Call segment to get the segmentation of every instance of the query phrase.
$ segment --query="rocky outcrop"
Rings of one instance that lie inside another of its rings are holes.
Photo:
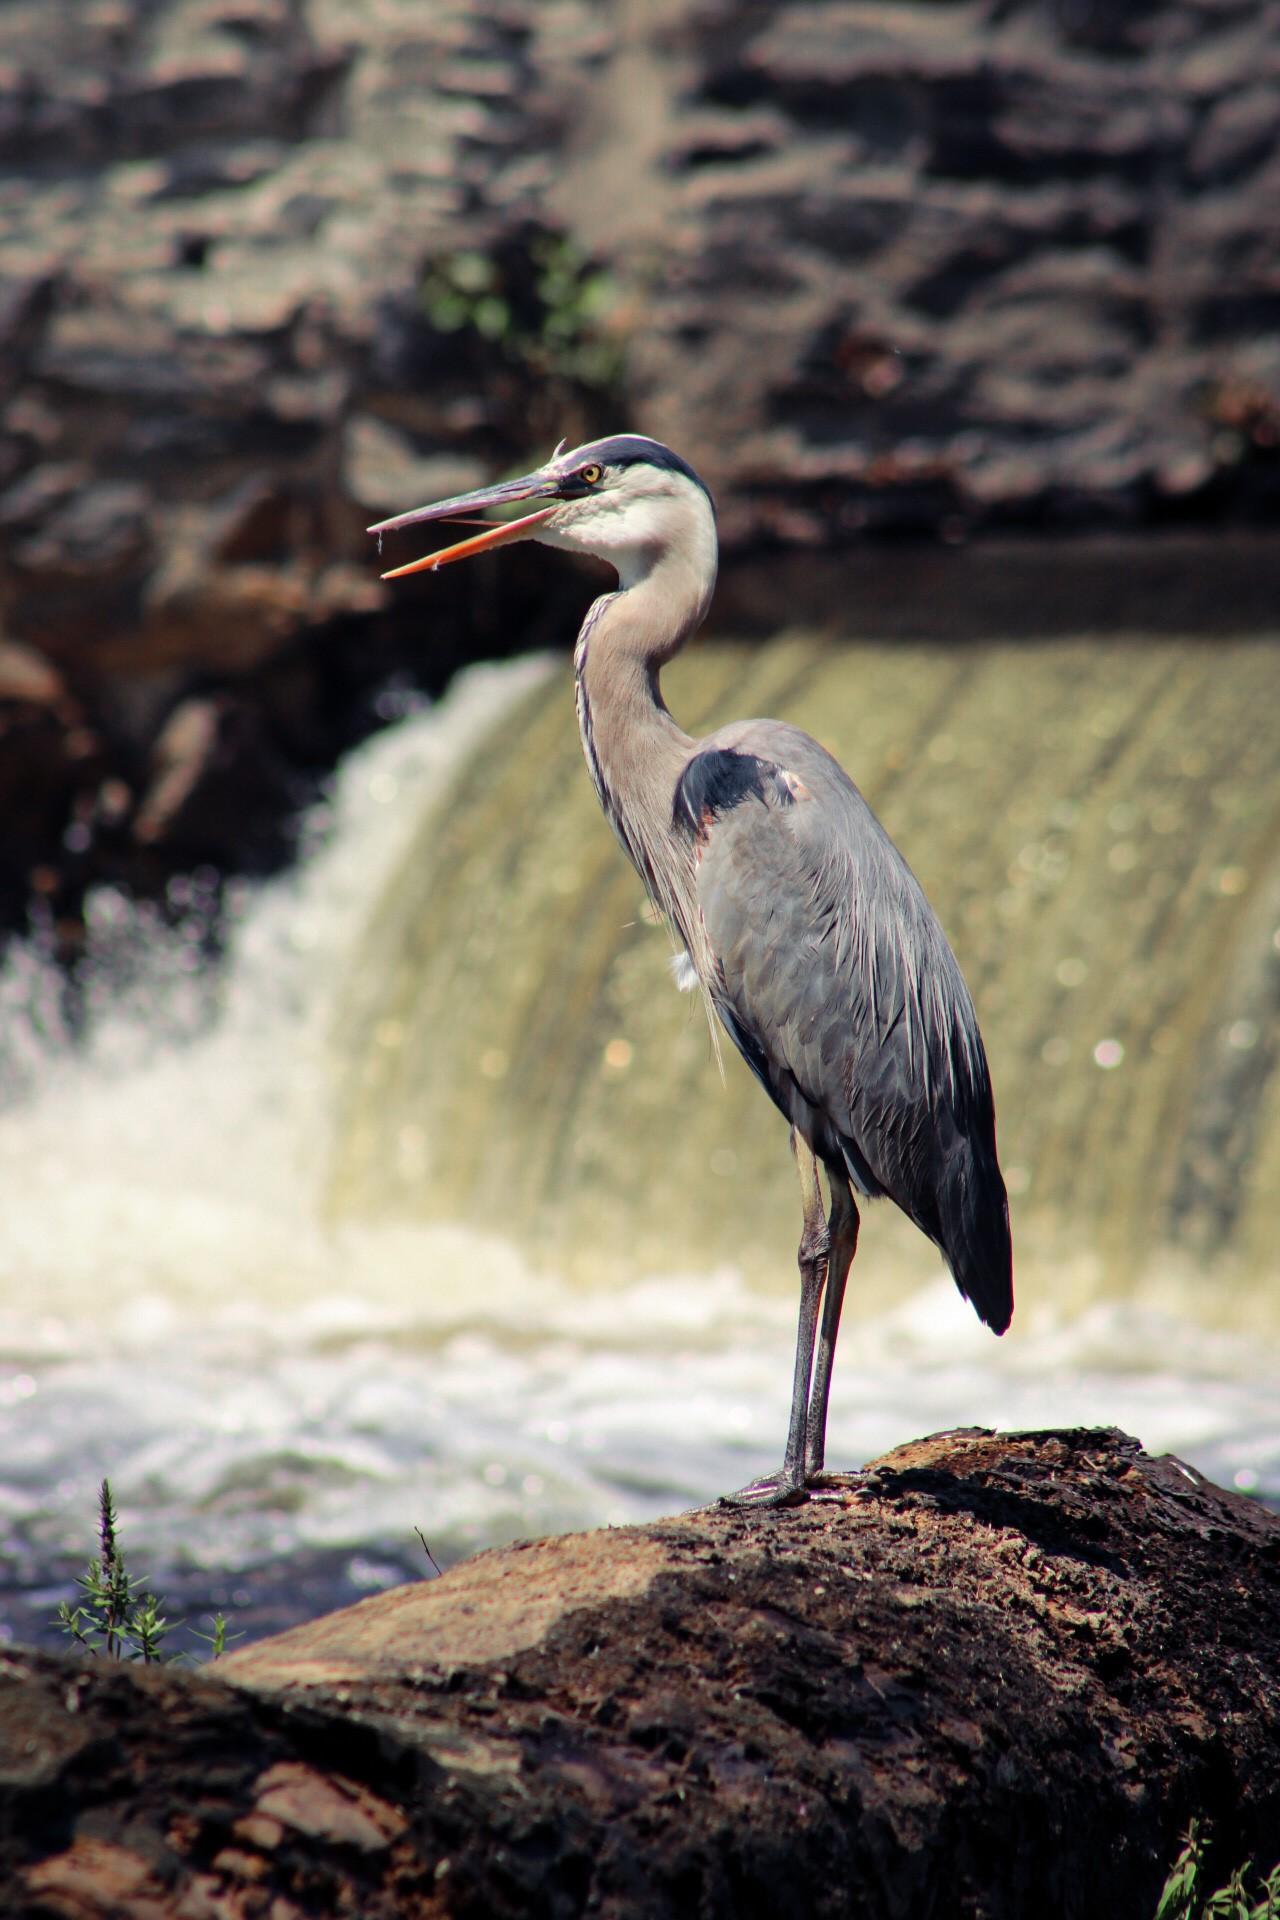
[[[968,539],[976,530],[1274,519],[1280,502],[1280,287],[1275,270],[1280,227],[1279,14],[1271,6],[1013,4],[706,8],[692,37],[686,99],[701,116],[675,125],[662,158],[678,183],[668,205],[675,238],[640,354],[652,416],[720,470],[731,498],[730,535],[831,545],[869,527]]]
[[[0,14],[0,612],[8,636],[61,678],[68,719],[4,848],[0,889],[36,889],[70,925],[84,880],[106,872],[151,890],[184,863],[268,865],[285,851],[280,824],[346,742],[375,721],[374,695],[396,671],[437,683],[461,657],[571,631],[582,587],[515,556],[493,583],[385,593],[362,530],[368,520],[605,426],[638,425],[680,444],[720,493],[728,552],[841,550],[875,532],[965,543],[995,532],[1273,524],[1280,500],[1280,18],[1274,0],[1174,0],[1119,9],[1059,0],[828,4],[492,0],[468,8],[306,0],[12,0]],[[58,707],[14,693],[0,673],[0,793],[24,788],[34,742]],[[229,825],[219,798],[228,770],[258,801]],[[183,802],[172,806],[175,740]]]
[[[1073,1920],[1150,1912],[1189,1815],[1209,1817],[1225,1864],[1274,1846],[1280,1820],[1280,1520],[1114,1432],[993,1435],[968,1431],[905,1446],[802,1510],[760,1515],[714,1508],[652,1525],[531,1543],[477,1556],[434,1583],[398,1589],[229,1657],[215,1675],[91,1666],[13,1651],[0,1657],[0,1897],[5,1911],[66,1920],[185,1920],[312,1913],[465,1916],[781,1915]]]

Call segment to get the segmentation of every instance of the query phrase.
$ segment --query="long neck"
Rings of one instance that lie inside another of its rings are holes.
[[[687,591],[688,583],[666,579],[660,566],[620,591],[593,603],[580,633],[575,656],[578,717],[585,755],[603,810],[655,902],[689,944],[697,918],[692,909],[692,864],[687,846],[672,832],[675,786],[694,746],[662,702],[659,670],[702,621],[707,593]]]

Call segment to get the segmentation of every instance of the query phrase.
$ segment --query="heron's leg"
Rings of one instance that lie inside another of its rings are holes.
[[[803,1227],[798,1250],[801,1291],[790,1422],[783,1467],[783,1481],[790,1485],[803,1485],[810,1391],[819,1305],[828,1273],[830,1235],[825,1216],[817,1160],[810,1146],[793,1126],[790,1140],[801,1184]]]
[[[824,1467],[827,1413],[835,1349],[848,1274],[857,1249],[860,1218],[846,1173],[827,1165],[831,1197],[826,1293],[808,1410],[804,1465],[806,1478],[819,1474]]]
[[[829,1240],[816,1159],[810,1147],[793,1126],[791,1143],[800,1179],[804,1222],[798,1251],[801,1291],[789,1429],[782,1471],[725,1498],[725,1504],[763,1507],[793,1504],[804,1497],[806,1436],[811,1375],[820,1301],[826,1277]]]

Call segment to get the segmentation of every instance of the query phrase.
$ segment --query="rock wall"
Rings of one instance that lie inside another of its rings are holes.
[[[672,242],[656,278],[655,325],[638,355],[647,413],[713,467],[730,497],[730,537],[840,542],[865,529],[917,530],[955,541],[997,527],[1053,529],[1275,518],[1280,496],[1280,9],[1246,4],[1094,4],[1089,0],[996,0],[990,4],[704,6],[687,34],[684,107],[672,118],[661,162],[673,183],[666,210]]]
[[[368,520],[598,429],[635,424],[679,444],[720,492],[728,553],[841,548],[878,532],[963,542],[997,531],[1273,524],[1280,502],[1280,7],[1251,0],[1153,0],[1120,9],[1074,0],[805,5],[731,0],[488,0],[462,8],[404,0],[13,0],[0,13],[0,429],[0,913],[13,918],[31,885],[72,941],[79,891],[103,873],[152,890],[178,865],[267,866],[288,851],[287,817],[321,769],[377,716],[373,702],[392,674],[438,683],[460,657],[563,634],[586,590],[519,555],[493,581],[387,594],[361,531]]]

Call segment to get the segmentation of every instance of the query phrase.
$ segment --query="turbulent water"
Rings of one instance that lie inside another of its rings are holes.
[[[369,959],[386,945],[423,818],[458,819],[457,798],[493,760],[505,717],[572,708],[560,661],[471,673],[437,711],[414,714],[349,760],[331,803],[312,822],[313,855],[295,875],[238,896],[228,960],[212,970],[193,931],[167,929],[106,893],[95,900],[87,1029],[75,1045],[65,1031],[58,980],[31,951],[12,953],[0,984],[6,1031],[0,1140],[7,1194],[0,1244],[0,1622],[9,1633],[40,1635],[93,1541],[95,1484],[110,1474],[135,1564],[191,1609],[228,1603],[254,1631],[424,1568],[419,1528],[438,1561],[519,1534],[649,1515],[704,1499],[778,1462],[786,1420],[794,1305],[790,1216],[784,1232],[756,1224],[750,1156],[734,1161],[735,1128],[756,1124],[734,1083],[720,1087],[705,1034],[671,994],[681,1036],[721,1113],[701,1187],[707,1230],[688,1234],[664,1198],[587,1161],[575,1177],[612,1193],[589,1244],[556,1261],[554,1238],[528,1231],[502,1172],[513,1140],[546,1140],[565,1123],[542,1090],[508,1071],[510,1007],[495,1006],[474,1079],[503,1095],[475,1117],[456,1074],[459,1023],[474,1016],[464,994],[453,1021],[438,984],[470,949],[461,902],[469,887],[482,919],[495,877],[480,854],[392,953],[395,993]],[[865,1228],[833,1398],[829,1458],[855,1463],[905,1438],[950,1425],[1118,1424],[1226,1482],[1280,1499],[1275,1348],[1218,1314],[1186,1315],[1187,1292],[1077,1286],[1068,1256],[1040,1255],[1023,1276],[1018,1319],[1004,1342],[992,1340],[919,1248],[903,1256],[885,1208]],[[359,1189],[351,1136],[371,1097],[356,1038],[369,1027],[395,1058],[415,992],[437,1026],[414,1071],[453,1076],[454,1094],[395,1124],[396,1181],[416,1173],[431,1202],[416,1210]],[[547,932],[533,955],[519,919],[507,971],[554,986],[560,906],[578,890],[568,845],[538,880]],[[553,819],[558,772],[514,820],[506,806],[502,859]],[[450,1206],[433,1169],[469,1154],[487,1204]],[[603,1089],[627,1087],[632,1055],[591,1031]],[[669,994],[659,935],[639,947],[640,996]],[[582,1004],[582,954],[564,953],[566,1011]],[[603,862],[619,860],[603,827],[586,814]],[[785,1176],[785,1133],[778,1121],[767,1134]],[[624,873],[619,909],[634,918]]]

